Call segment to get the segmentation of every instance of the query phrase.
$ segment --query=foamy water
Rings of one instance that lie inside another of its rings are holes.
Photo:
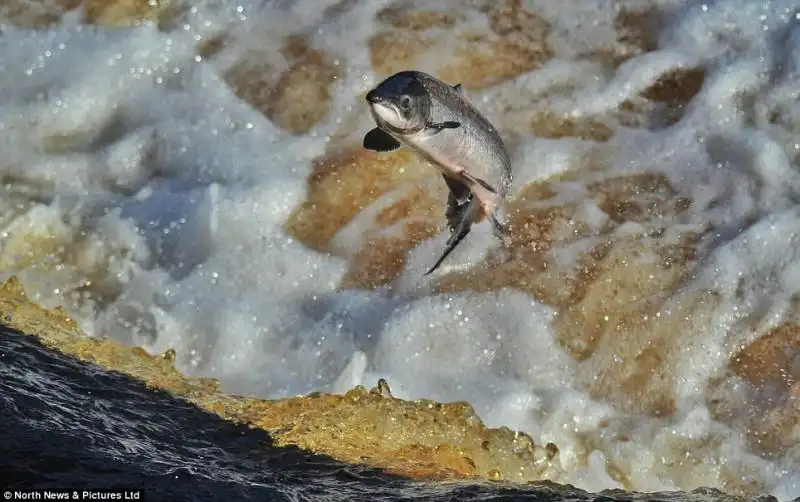
[[[607,177],[649,170],[664,174],[676,193],[693,201],[691,210],[664,218],[663,232],[705,231],[694,270],[662,304],[658,316],[692,316],[691,303],[713,290],[713,305],[669,333],[671,352],[661,363],[676,407],[671,416],[655,417],[595,391],[616,348],[578,362],[557,341],[558,309],[516,290],[430,294],[421,275],[440,252],[444,232],[410,251],[400,278],[372,291],[339,288],[370,217],[403,193],[387,193],[332,237],[329,253],[312,250],[283,230],[288,217],[305,199],[312,162],[337,142],[358,141],[371,126],[362,95],[379,80],[371,65],[367,40],[379,30],[374,16],[387,5],[376,0],[243,2],[199,2],[161,30],[149,23],[118,29],[87,26],[73,12],[49,29],[30,31],[6,25],[0,36],[0,142],[2,278],[15,273],[44,304],[65,303],[91,336],[107,335],[157,352],[175,347],[182,372],[219,378],[228,391],[274,397],[319,390],[340,391],[386,377],[396,397],[470,401],[489,425],[527,430],[536,441],[558,444],[565,482],[591,491],[616,487],[648,491],[706,486],[770,492],[782,500],[800,496],[800,447],[796,425],[788,447],[757,453],[748,441],[749,421],[737,417],[716,421],[708,403],[713,398],[754,407],[760,390],[734,377],[713,385],[733,354],[775,325],[797,318],[798,266],[800,115],[800,1],[650,2],[665,12],[657,31],[657,49],[632,57],[610,71],[580,55],[614,45],[614,1],[592,0],[523,2],[552,26],[548,41],[556,56],[532,71],[468,94],[509,139],[518,195],[526,184],[573,170],[596,142],[577,138],[543,138],[522,129],[532,112],[546,108],[576,118],[611,114],[670,70],[705,66],[704,84],[674,125],[641,127],[612,123]],[[289,35],[300,35],[332,57],[337,70],[328,114],[307,133],[292,135],[236,95],[223,76],[243,56],[259,51],[278,75],[287,64],[274,54]],[[437,276],[482,260],[496,245],[486,224],[479,224]],[[609,216],[583,197],[581,183],[573,183],[546,204],[574,201],[587,228],[602,229]],[[466,26],[479,29],[486,21],[457,1],[429,0],[433,10],[464,12]],[[420,67],[434,72],[452,39],[442,35]],[[589,237],[562,249],[553,259],[567,263],[593,242]],[[211,59],[200,56],[199,44],[225,34],[225,47]],[[642,232],[635,222],[618,227],[617,234]],[[445,194],[440,182],[429,191]]]

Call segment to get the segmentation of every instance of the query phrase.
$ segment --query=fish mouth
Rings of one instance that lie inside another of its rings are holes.
[[[366,98],[367,101],[372,104],[376,104],[385,101],[385,97],[378,92],[376,88],[367,93]]]

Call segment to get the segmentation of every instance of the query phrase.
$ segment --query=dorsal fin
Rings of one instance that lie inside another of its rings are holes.
[[[463,89],[462,84],[459,83],[452,86],[454,90],[455,90],[460,93],[463,93]]]

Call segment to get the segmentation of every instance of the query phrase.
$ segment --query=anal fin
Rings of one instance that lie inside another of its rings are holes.
[[[461,182],[445,175],[442,175],[449,188],[448,198],[445,215],[447,220],[449,231],[454,232],[462,218],[462,216],[473,196],[468,186]]]

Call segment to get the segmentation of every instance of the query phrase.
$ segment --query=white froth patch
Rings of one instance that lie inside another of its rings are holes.
[[[382,195],[376,200],[363,209],[357,214],[332,237],[328,245],[329,251],[339,256],[352,256],[363,249],[365,242],[366,232],[373,228],[377,217],[382,211],[412,194],[413,191],[421,187],[423,182],[418,181],[413,183],[407,183]],[[439,179],[435,179],[435,183],[426,180],[423,188],[446,197],[445,189]],[[396,233],[411,219],[404,219],[387,229],[383,230],[387,233]]]
[[[419,287],[423,287],[437,278],[456,271],[469,269],[485,260],[490,250],[498,247],[498,239],[493,235],[490,222],[485,220],[472,226],[470,233],[457,245],[435,271],[427,276],[423,275],[433,266],[446,249],[446,241],[452,236],[446,227],[436,236],[423,242],[409,252],[403,272],[396,282],[397,292],[410,292]]]
[[[308,390],[326,382],[317,369],[324,354],[305,350],[312,340],[300,345],[292,363],[277,347],[295,335],[303,304],[334,290],[344,270],[342,263],[306,249],[282,232],[282,224],[305,195],[304,179],[310,172],[310,160],[325,151],[324,138],[291,137],[237,99],[213,67],[194,58],[196,39],[191,30],[166,34],[147,24],[135,29],[107,30],[90,27],[63,28],[46,38],[28,33],[3,38],[4,44],[21,46],[4,52],[20,58],[6,61],[4,75],[17,75],[15,80],[6,80],[3,90],[11,95],[23,75],[48,93],[22,98],[0,118],[10,155],[2,174],[19,178],[43,191],[52,191],[70,204],[75,228],[58,212],[52,213],[63,232],[54,235],[52,223],[42,229],[54,238],[68,243],[81,227],[114,244],[122,237],[104,229],[138,227],[135,238],[145,245],[145,255],[128,254],[106,273],[122,291],[98,313],[89,304],[80,319],[90,333],[109,334],[153,350],[178,349],[180,367],[189,373],[209,373],[231,382],[231,386],[266,394]],[[107,267],[105,254],[82,255],[86,268]],[[15,232],[35,232],[33,220],[23,229],[7,228]],[[111,207],[111,214],[94,222],[94,215]],[[59,293],[59,289],[39,283],[39,289]],[[286,375],[286,364],[295,366],[297,375]],[[317,337],[319,330],[308,328],[305,336]],[[109,128],[119,132],[119,137],[105,137]],[[274,375],[259,373],[266,366]]]
[[[645,54],[639,57],[629,60],[622,64],[612,80],[598,89],[596,93],[588,95],[584,98],[572,103],[570,111],[573,116],[579,116],[589,114],[601,114],[608,111],[616,110],[624,101],[634,98],[640,93],[655,83],[661,75],[677,70],[694,67],[696,61],[681,54],[663,50]]]
[[[479,295],[442,295],[414,300],[391,314],[381,335],[371,365],[375,370],[387,375],[399,390],[396,395],[411,398],[426,397],[445,400],[468,399],[483,415],[491,409],[487,404],[501,398],[507,389],[517,390],[521,381],[534,388],[550,386],[560,380],[571,378],[569,358],[559,350],[546,351],[543,347],[555,347],[553,335],[548,326],[553,312],[522,293],[503,291],[495,294]],[[521,309],[527,312],[525,316],[513,315]]]
[[[615,44],[616,38],[614,24],[616,11],[614,7],[616,0],[596,0],[592,2],[588,2],[581,0],[565,0],[558,2],[554,2],[547,0],[525,0],[523,4],[525,8],[541,16],[554,26],[553,32],[549,38],[549,42],[559,54],[569,57],[573,57],[595,50],[599,47],[609,47]]]
[[[512,159],[514,170],[511,197],[517,196],[523,187],[530,183],[558,175],[568,171],[579,162],[580,157],[585,153],[585,149],[579,140],[560,140],[538,139],[533,138],[518,146],[513,152]]]
[[[719,294],[719,301],[714,313],[715,323],[709,326],[696,326],[689,346],[675,371],[681,376],[681,384],[676,390],[681,402],[691,403],[701,401],[709,378],[723,370],[732,356],[744,344],[753,342],[754,332],[739,325],[741,320],[760,321],[761,327],[766,331],[786,321],[791,299],[800,289],[800,283],[783,281],[784,274],[793,272],[800,252],[792,243],[797,241],[797,226],[800,221],[800,210],[792,209],[765,218],[716,249],[692,286],[698,291],[709,289]]]

